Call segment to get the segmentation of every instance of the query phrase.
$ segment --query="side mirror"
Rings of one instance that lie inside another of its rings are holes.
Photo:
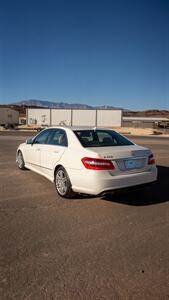
[[[32,139],[34,138],[29,138],[26,140],[26,144],[31,144],[32,145],[34,140]]]

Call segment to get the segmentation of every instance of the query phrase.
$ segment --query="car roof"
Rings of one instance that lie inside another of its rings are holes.
[[[86,131],[84,130],[113,130],[109,128],[101,128],[89,126],[61,126],[57,125],[59,126],[52,126],[45,129],[51,129],[49,128],[53,129],[53,128],[57,129],[57,128],[66,130],[66,129],[74,131],[82,130]]]

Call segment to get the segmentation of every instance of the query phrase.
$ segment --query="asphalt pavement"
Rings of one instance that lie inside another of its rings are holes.
[[[79,196],[72,200],[63,200],[57,195],[53,184],[43,177],[29,170],[23,171],[17,169],[15,162],[15,154],[17,146],[33,133],[4,132],[0,134],[0,299],[32,300],[55,299],[83,300],[118,299],[148,299],[169,299],[169,151],[169,138],[155,137],[130,137],[134,142],[151,148],[155,155],[159,171],[159,179],[156,184],[138,191],[128,192],[116,195],[105,196],[101,198],[97,197]]]

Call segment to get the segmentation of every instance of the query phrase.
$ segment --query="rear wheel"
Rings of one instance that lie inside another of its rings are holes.
[[[57,192],[61,197],[67,198],[71,198],[76,194],[72,191],[71,184],[71,183],[68,175],[65,169],[61,166],[56,170],[55,175],[55,185]]]
[[[25,164],[22,153],[21,151],[18,151],[17,156],[17,164],[19,169],[23,170],[27,169],[25,167]]]

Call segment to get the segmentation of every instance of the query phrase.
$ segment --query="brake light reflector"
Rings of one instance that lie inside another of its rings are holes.
[[[97,170],[111,170],[115,169],[115,168],[111,160],[103,159],[93,158],[85,157],[81,160],[86,169]]]
[[[151,165],[155,164],[155,160],[153,154],[151,154],[150,156],[149,154],[148,163],[150,165]]]

